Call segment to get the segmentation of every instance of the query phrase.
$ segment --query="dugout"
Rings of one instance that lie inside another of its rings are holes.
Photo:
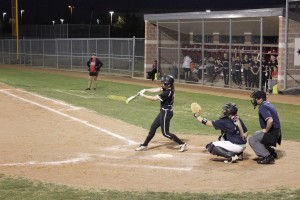
[[[157,60],[162,69],[162,73],[171,74],[179,74],[176,78],[178,82],[187,82],[183,76],[182,66],[184,54],[188,54],[197,64],[197,69],[202,71],[201,76],[196,84],[211,85],[218,87],[223,87],[224,83],[222,73],[214,80],[213,84],[207,79],[206,64],[209,57],[217,58],[222,57],[224,53],[227,53],[230,61],[238,55],[242,57],[246,55],[253,59],[256,56],[264,57],[267,62],[274,56],[278,62],[278,89],[281,90],[300,86],[300,27],[299,2],[287,6],[286,8],[272,8],[243,10],[221,11],[151,14],[144,15],[145,25],[145,58],[144,69],[145,73],[151,68],[153,60]],[[232,62],[229,62],[230,73],[229,78],[229,87],[233,88],[236,87],[232,74],[233,66]],[[262,66],[260,68],[259,75],[259,88],[264,90]],[[284,12],[288,6],[288,12]]]

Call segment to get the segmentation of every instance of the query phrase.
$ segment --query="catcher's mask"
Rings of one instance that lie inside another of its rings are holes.
[[[229,117],[237,114],[238,110],[238,108],[237,108],[235,103],[228,103],[224,105],[223,108],[223,112],[221,118],[225,117]]]
[[[263,91],[254,91],[250,96],[252,105],[254,106],[254,110],[258,104],[257,101],[258,100],[262,98],[264,102],[265,100],[266,102],[266,93]]]
[[[164,75],[161,79],[162,84],[163,82],[163,86],[164,88],[173,87],[174,83],[174,79],[173,76],[169,75]]]

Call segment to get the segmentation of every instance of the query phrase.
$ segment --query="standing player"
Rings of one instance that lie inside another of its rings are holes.
[[[222,115],[220,119],[211,121],[206,119],[202,117],[198,114],[194,113],[194,117],[203,124],[208,127],[213,127],[217,130],[221,130],[221,134],[218,141],[212,142],[206,145],[206,149],[212,154],[226,158],[225,163],[229,163],[234,162],[239,159],[239,160],[243,160],[243,151],[245,150],[247,141],[248,131],[245,125],[238,115],[238,109],[234,103],[228,103],[223,106],[223,110]]]
[[[242,82],[241,71],[242,67],[242,63],[239,56],[236,56],[233,64],[235,69],[235,74],[234,72],[236,79],[235,77],[236,83],[238,86],[238,88],[241,88]]]
[[[252,98],[251,102],[255,109],[258,104],[260,109],[258,110],[259,118],[259,122],[262,130],[256,131],[254,135],[249,139],[249,143],[252,148],[256,154],[259,158],[257,161],[258,164],[270,164],[274,163],[274,159],[277,158],[277,153],[272,147],[276,147],[276,143],[281,144],[281,127],[279,117],[277,112],[275,108],[266,98],[266,93],[262,91],[257,91],[252,93],[250,97]]]
[[[251,73],[251,82],[250,86],[255,89],[258,89],[259,87],[260,67],[260,62],[258,61],[258,57],[256,56],[254,56],[253,59],[250,69]]]
[[[170,122],[170,121],[173,116],[173,111],[174,95],[175,91],[174,86],[174,78],[170,75],[164,75],[161,79],[162,85],[161,87],[148,89],[143,89],[143,90],[139,92],[139,95],[149,100],[155,101],[158,100],[160,101],[160,111],[157,116],[154,120],[152,124],[149,132],[143,144],[142,144],[137,148],[134,150],[139,151],[148,150],[148,145],[154,136],[158,127],[161,127],[162,135],[174,141],[179,144],[179,149],[178,151],[182,152],[186,150],[187,146],[183,141],[179,139],[176,135],[169,132]],[[152,96],[145,95],[144,92],[151,92],[155,93],[159,92],[162,91],[162,93],[158,95]]]
[[[97,80],[100,69],[103,65],[103,63],[97,58],[95,53],[93,53],[91,58],[89,59],[87,63],[89,74],[88,88],[85,90],[90,90],[92,83],[93,78],[94,80],[94,90],[96,90],[97,86]]]
[[[251,65],[251,61],[248,56],[247,53],[244,57],[244,59],[242,61],[242,66],[244,78],[245,84],[245,89],[246,89],[250,90],[251,84],[250,86],[251,82],[251,73],[250,69]]]

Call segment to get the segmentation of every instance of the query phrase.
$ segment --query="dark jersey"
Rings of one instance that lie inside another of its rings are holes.
[[[171,89],[164,89],[163,87],[163,92],[159,95],[158,95],[161,102],[161,108],[166,109],[172,109],[173,107],[174,100],[174,96],[175,92]]]
[[[260,63],[258,62],[253,62],[252,65],[252,69],[254,73],[257,73],[259,71]]]
[[[229,69],[229,59],[227,58],[223,58],[222,62],[223,64],[223,69],[227,69],[225,70]]]
[[[247,140],[244,138],[240,136],[239,128],[238,127],[234,122],[233,120],[227,117],[223,117],[218,120],[213,120],[212,123],[215,129],[217,130],[221,130],[221,133],[224,134],[224,137],[226,141],[229,141],[234,144],[246,144]],[[245,125],[241,119],[240,118],[240,122],[242,126],[244,133],[248,131]]]
[[[273,105],[269,102],[268,101],[264,101],[259,107],[259,112],[258,110],[259,116],[259,120],[261,128],[264,129],[266,128],[266,122],[268,118],[272,117],[273,119],[273,123],[272,128],[279,129],[281,128],[278,114],[276,110]]]
[[[235,72],[236,71],[241,71],[242,65],[241,61],[234,61]]]
[[[251,60],[243,60],[242,63],[244,70],[249,70],[251,65]]]

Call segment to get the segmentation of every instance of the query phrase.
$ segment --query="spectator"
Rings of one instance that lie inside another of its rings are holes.
[[[251,74],[250,70],[251,64],[251,60],[249,60],[248,55],[245,55],[243,60],[242,62],[243,76],[244,74],[245,85],[246,89],[250,89],[251,85],[250,86],[251,81],[251,77],[249,76],[251,76],[250,72]]]
[[[155,78],[156,75],[157,77],[157,73],[160,73],[160,68],[157,63],[157,60],[154,60],[152,67],[152,70],[149,72],[148,73],[149,78],[153,81]]]
[[[278,71],[276,66],[274,66],[273,69],[271,76],[272,76],[272,82],[271,80],[272,85],[270,85],[271,90],[272,88],[272,93],[275,94],[277,94],[278,93],[277,88],[273,87],[276,86],[277,86],[278,75]]]
[[[268,61],[269,72],[268,87],[268,93],[272,93],[272,84],[273,86],[272,79],[272,72],[274,71],[274,67],[276,67],[277,70],[278,66],[278,63],[276,57],[273,55],[272,54],[269,63]]]
[[[260,61],[259,58],[259,54],[258,56],[258,61],[262,62],[261,63],[262,70],[260,71],[262,71],[261,76],[262,82],[262,86],[264,89],[265,92],[267,89],[267,81],[269,74],[267,63],[264,56],[263,55]]]
[[[196,67],[196,63],[193,61],[191,61],[190,64],[190,75],[191,76],[187,77],[186,81],[197,82],[199,81],[198,73],[198,69]]]
[[[236,56],[236,57],[233,64],[235,72],[234,74],[235,76],[236,83],[238,86],[238,88],[241,88],[242,83],[242,79],[241,74],[242,64],[239,56]]]
[[[209,57],[209,58],[206,65],[207,81],[207,82],[211,83],[212,86],[213,84],[213,83],[215,76],[215,59],[213,57]]]
[[[183,65],[184,75],[184,79],[186,80],[190,73],[190,63],[192,60],[189,55],[188,56],[186,52],[185,51],[183,60],[183,64],[182,67]]]
[[[252,88],[259,88],[259,77],[260,67],[260,63],[255,55],[253,58],[253,60],[252,64],[250,68],[252,77],[252,82],[251,84]]]
[[[229,60],[228,55],[229,54],[225,53],[224,52],[222,62],[223,70],[224,86],[225,87],[229,87]]]
[[[223,73],[222,75],[223,67],[221,61],[219,57],[218,56],[215,62],[214,76],[214,80],[218,80],[221,76],[222,78]]]
[[[93,79],[94,81],[94,90],[96,90],[97,86],[97,80],[99,73],[100,69],[103,65],[103,63],[97,58],[95,53],[93,53],[91,58],[89,59],[87,63],[89,74],[88,88],[86,88],[86,90],[90,90],[92,83]]]

